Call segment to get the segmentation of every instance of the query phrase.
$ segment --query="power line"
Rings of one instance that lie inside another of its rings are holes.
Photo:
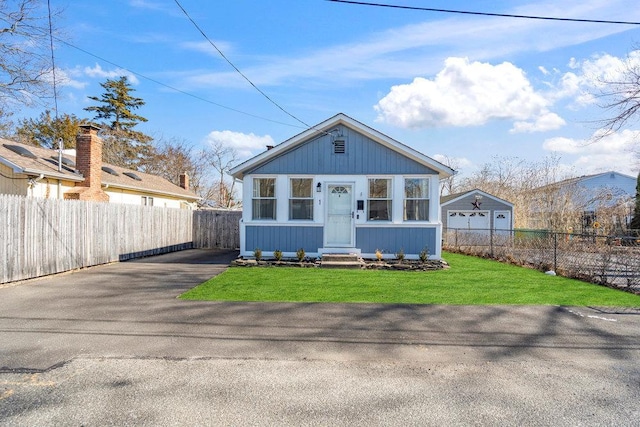
[[[243,111],[221,104],[215,102],[197,95],[177,88],[159,81],[140,73],[127,68],[97,55],[82,48],[72,44],[64,40],[54,36],[53,38],[59,42],[67,46],[77,50],[85,54],[93,57],[101,61],[126,71],[138,77],[187,96],[216,106],[231,111],[251,117],[262,120],[286,126],[298,128],[303,128],[300,126],[282,122],[267,118]]]
[[[174,0],[177,5],[200,33],[207,41],[236,72],[242,77],[256,90],[265,98],[283,112],[308,128],[312,127],[285,109],[263,91],[246,76],[237,66],[232,63],[216,45],[205,33],[179,2],[178,0]]]
[[[365,6],[369,6],[391,8],[423,11],[460,14],[486,16],[541,20],[588,23],[610,24],[627,25],[640,25],[640,22],[626,21],[619,21],[588,19],[566,18],[528,15],[506,14],[483,12],[456,10],[431,8],[412,6],[408,6],[387,4],[366,2],[346,0],[324,0],[331,2],[342,3]]]

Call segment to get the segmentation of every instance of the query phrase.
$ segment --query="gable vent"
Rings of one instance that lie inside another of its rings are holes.
[[[333,145],[334,154],[344,154],[345,152],[345,139],[339,137],[334,140]]]
[[[142,181],[142,180],[139,176],[132,172],[123,172],[123,174],[137,181]]]
[[[3,145],[4,147],[23,157],[31,158],[33,159],[37,159],[37,156],[27,149],[21,146],[16,145],[4,144]]]
[[[103,166],[101,167],[102,171],[103,171],[111,175],[115,176],[119,176],[119,174],[113,169],[107,166]]]

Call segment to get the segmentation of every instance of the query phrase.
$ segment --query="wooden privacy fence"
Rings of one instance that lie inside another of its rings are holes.
[[[230,231],[222,230],[227,225],[237,231],[240,212],[232,212],[228,214],[214,211],[197,211],[118,204],[66,201],[0,195],[0,283],[21,280],[100,264],[197,247],[237,248],[239,239]],[[198,227],[193,227],[197,217]],[[222,237],[215,237],[216,232]]]
[[[198,210],[193,212],[193,244],[195,248],[221,248],[234,249],[239,248],[240,243],[239,232],[239,222],[242,215],[242,211],[208,210]]]

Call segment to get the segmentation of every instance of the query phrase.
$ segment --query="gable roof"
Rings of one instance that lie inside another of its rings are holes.
[[[416,162],[437,172],[440,178],[445,178],[455,174],[454,170],[443,164],[421,153],[406,145],[401,143],[358,121],[342,113],[340,113],[277,145],[271,149],[261,153],[231,169],[230,175],[236,179],[242,179],[246,173],[264,164],[321,134],[329,134],[331,129],[339,125],[343,125],[360,133],[374,141]]]
[[[577,185],[583,182],[587,181],[607,175],[614,175],[623,178],[629,179],[635,182],[636,178],[628,175],[613,171],[609,171],[600,173],[587,175],[571,178],[566,179],[542,186],[533,190],[539,190],[548,188],[553,187],[564,187],[568,186]]]
[[[58,172],[58,151],[24,144],[0,138],[0,163],[12,169],[14,173],[32,176],[41,176],[76,182],[84,181],[82,174],[75,169],[72,163],[66,166],[64,159],[62,170]],[[132,170],[113,165],[102,163],[102,167],[108,167],[119,175],[115,176],[102,169],[101,182],[103,186],[177,197],[195,201],[199,199],[196,194],[172,183],[164,178],[158,176]],[[13,146],[28,150],[34,157],[22,155],[14,151],[6,146]],[[75,155],[63,154],[63,158],[70,160],[75,164]],[[135,179],[124,173],[135,174],[140,180]]]
[[[481,195],[484,197],[490,198],[497,201],[508,205],[513,207],[512,203],[478,189],[473,189],[466,191],[452,194],[440,197],[441,205],[442,206],[452,203],[465,197],[471,194],[476,193]]]

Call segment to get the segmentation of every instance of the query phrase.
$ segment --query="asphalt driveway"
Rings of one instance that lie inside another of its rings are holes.
[[[514,421],[513,417],[524,413],[523,424],[552,424],[563,420],[571,424],[595,424],[616,419],[618,425],[632,425],[638,418],[637,402],[640,395],[640,316],[637,311],[595,308],[491,306],[411,306],[363,304],[322,304],[198,302],[178,300],[177,295],[223,271],[237,253],[205,250],[193,250],[103,266],[0,288],[0,423],[11,425],[54,424],[101,424],[176,425],[196,423],[325,425],[352,421],[356,424],[475,424],[481,419],[489,423]],[[552,386],[555,403],[546,401]],[[145,394],[151,386],[157,393]],[[297,411],[290,405],[295,399]]]

